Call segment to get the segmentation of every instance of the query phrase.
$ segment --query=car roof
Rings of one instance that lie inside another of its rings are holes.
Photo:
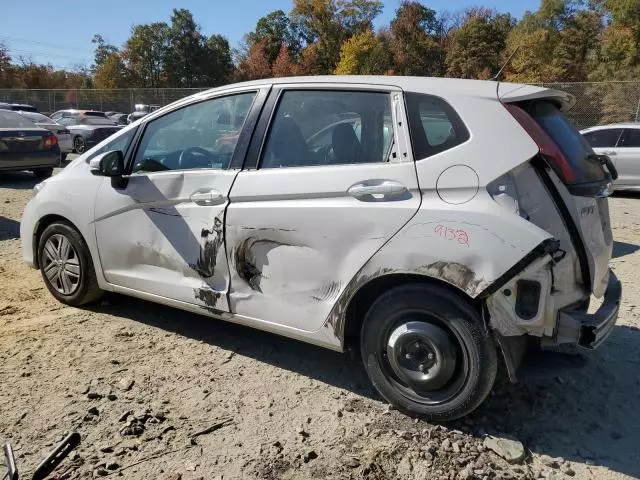
[[[595,126],[584,129],[580,132],[586,132],[599,130],[613,128],[631,128],[636,129],[640,128],[640,122],[622,122],[618,123],[615,123]]]

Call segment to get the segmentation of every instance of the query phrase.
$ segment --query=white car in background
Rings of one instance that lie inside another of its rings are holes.
[[[597,154],[608,156],[615,166],[619,176],[613,183],[615,190],[640,190],[640,123],[618,123],[593,127],[580,131]]]
[[[263,80],[227,86],[193,95],[145,116],[74,160],[64,171],[37,186],[20,222],[24,261],[41,270],[44,283],[56,300],[76,307],[97,300],[104,291],[117,292],[273,332],[339,351],[356,348],[375,389],[401,412],[434,420],[451,420],[468,414],[481,404],[492,388],[500,358],[513,382],[526,351],[570,345],[593,350],[608,337],[616,323],[622,287],[609,266],[613,245],[608,208],[611,174],[562,112],[575,102],[569,94],[540,87],[483,81],[412,77],[310,77]],[[588,311],[591,295],[604,300],[594,313]]]
[[[59,124],[51,118],[37,112],[17,111],[20,115],[34,123],[37,127],[45,128],[53,133],[57,136],[61,155],[60,158],[61,163],[65,161],[68,154],[72,152],[73,148],[73,141],[71,132],[64,126]]]

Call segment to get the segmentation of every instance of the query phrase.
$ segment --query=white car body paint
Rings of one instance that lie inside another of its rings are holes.
[[[100,287],[285,335],[336,350],[343,350],[347,305],[360,288],[379,276],[402,273],[431,278],[447,284],[475,299],[542,243],[552,238],[571,243],[550,199],[539,191],[523,192],[537,214],[535,223],[507,210],[487,193],[488,184],[519,167],[523,178],[530,174],[527,161],[538,153],[538,147],[500,102],[552,97],[567,107],[571,102],[570,95],[538,87],[463,80],[365,76],[361,77],[310,77],[256,81],[202,92],[158,110],[118,132],[72,162],[64,171],[49,180],[27,207],[20,227],[24,260],[35,265],[33,237],[42,218],[52,214],[67,219],[82,233],[91,254]],[[396,160],[386,163],[270,169],[174,171],[130,176],[126,192],[112,188],[110,179],[92,175],[86,160],[96,151],[124,134],[182,106],[216,96],[274,86],[281,88],[318,88],[387,91],[392,100]],[[567,256],[554,269],[559,292],[551,294],[551,257],[543,256],[509,280],[511,286],[520,278],[538,279],[542,286],[541,308],[535,318],[526,322],[517,321],[512,301],[492,295],[487,301],[492,327],[505,336],[527,334],[552,336],[558,309],[584,297],[576,283],[576,253],[566,245]],[[466,142],[426,158],[413,158],[403,92],[423,93],[444,99],[462,119],[471,136]],[[404,191],[397,201],[361,201],[347,193],[354,185],[377,185],[382,182]],[[588,244],[595,273],[595,293],[602,295],[607,278],[607,239],[595,237]],[[189,196],[204,184],[224,195],[222,203],[204,207],[193,203]],[[198,260],[216,261],[210,276],[199,274]],[[600,215],[609,215],[601,201],[585,202]],[[223,224],[224,239],[216,231],[216,220]],[[580,220],[584,230],[596,220]]]

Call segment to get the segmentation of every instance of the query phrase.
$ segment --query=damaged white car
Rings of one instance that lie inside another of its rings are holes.
[[[503,360],[513,381],[525,351],[567,344],[589,349],[597,347],[615,327],[622,287],[609,267],[613,244],[606,197],[616,170],[607,158],[596,154],[562,113],[574,102],[568,94],[543,88],[505,83],[425,78],[337,76],[278,79],[232,85],[200,93],[154,112],[83,154],[58,175],[38,185],[20,223],[24,260],[40,270],[50,292],[64,304],[81,305],[96,300],[103,291],[117,292],[273,332],[336,350],[358,348],[371,381],[386,400],[405,413],[439,421],[461,417],[478,407],[492,388],[498,362]],[[591,297],[604,298],[596,313],[587,313]]]

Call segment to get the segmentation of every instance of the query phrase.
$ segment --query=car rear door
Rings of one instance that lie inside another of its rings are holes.
[[[239,170],[253,126],[268,89],[230,90],[208,98],[199,98],[141,125],[141,132],[129,160],[129,172],[122,183],[103,182],[96,198],[95,211],[95,229],[102,268],[106,280],[123,291],[135,295],[145,294],[178,302],[197,305],[209,311],[229,311],[226,296],[229,283],[229,273],[224,246],[224,224],[229,192]]]
[[[421,201],[416,172],[409,147],[402,91],[392,86],[347,85],[320,83],[274,86],[257,127],[243,171],[239,173],[231,192],[226,229],[228,259],[231,269],[230,305],[232,312],[243,317],[304,331],[314,331],[321,328],[335,302],[355,274],[417,211]],[[358,133],[350,120],[358,116],[360,127]],[[332,135],[323,135],[328,127]]]
[[[625,128],[614,152],[615,156],[612,157],[618,171],[619,177],[615,184],[621,188],[640,188],[640,128]]]

